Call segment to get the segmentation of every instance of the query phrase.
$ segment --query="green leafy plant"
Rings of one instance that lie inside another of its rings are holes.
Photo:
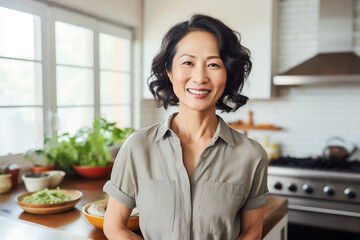
[[[36,165],[45,165],[55,164],[58,169],[68,171],[73,169],[73,165],[86,166],[105,166],[109,164],[111,160],[111,156],[109,152],[109,146],[120,146],[135,130],[132,128],[127,128],[121,129],[116,127],[116,123],[107,121],[103,118],[98,118],[94,120],[92,127],[84,127],[78,130],[75,135],[71,137],[69,133],[65,133],[53,139],[47,138],[44,142],[44,148],[37,150],[30,150],[24,156],[28,158]]]
[[[101,118],[99,120],[100,127],[102,132],[106,138],[106,142],[108,146],[120,145],[136,130],[132,128],[127,128],[121,129],[117,127],[115,122],[110,122],[112,123],[107,122],[105,119]]]
[[[108,149],[107,140],[104,135],[104,131],[102,125],[102,119],[94,119],[93,128],[85,127],[79,130],[75,137],[80,141],[75,145],[79,155],[77,165],[84,166],[104,166],[108,165],[111,158],[110,154]]]
[[[48,158],[52,160],[55,164],[58,169],[67,170],[72,170],[72,166],[77,163],[78,159],[78,152],[76,146],[77,145],[76,141],[76,137],[70,137],[69,133],[64,133],[56,138],[54,142],[52,142],[46,146],[46,150]]]

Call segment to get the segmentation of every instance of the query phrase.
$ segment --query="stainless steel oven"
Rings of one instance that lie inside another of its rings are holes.
[[[288,197],[289,219],[289,224],[297,224],[352,232],[360,234],[360,162],[354,161],[334,161],[322,159],[282,157],[272,162],[269,167],[268,176],[268,186],[271,194],[284,196]]]

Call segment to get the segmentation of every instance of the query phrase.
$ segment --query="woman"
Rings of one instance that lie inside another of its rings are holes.
[[[104,223],[104,232],[109,239],[141,239],[127,229],[126,224],[132,209],[137,206],[140,213],[140,228],[145,239],[165,240],[176,239],[222,239],[261,239],[263,217],[268,194],[266,179],[267,167],[267,154],[258,143],[233,130],[214,112],[218,109],[227,112],[236,110],[247,102],[247,98],[239,93],[251,69],[250,52],[240,44],[237,34],[219,20],[203,15],[195,15],[188,21],[175,25],[164,37],[160,51],[154,59],[152,66],[152,78],[149,83],[150,89],[159,105],[165,106],[179,105],[179,112],[172,115],[162,122],[136,132],[124,143],[116,159],[111,178],[104,186],[104,191],[110,195]]]

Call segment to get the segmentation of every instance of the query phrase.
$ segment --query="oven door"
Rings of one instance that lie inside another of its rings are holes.
[[[355,204],[322,200],[316,200],[303,198],[293,197],[288,197],[289,221],[291,223],[319,227],[353,232],[360,233],[360,204]]]

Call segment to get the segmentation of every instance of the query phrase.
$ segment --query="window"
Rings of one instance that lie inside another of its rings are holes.
[[[93,31],[89,29],[57,21],[55,23],[56,76],[57,114],[59,118],[59,133],[68,132],[74,135],[78,129],[84,126],[91,126],[94,115],[94,86],[93,35]]]
[[[42,68],[41,45],[41,21],[40,17],[35,15],[17,11],[0,6],[0,111],[0,156],[12,153],[24,152],[28,149],[41,146],[43,139],[43,121],[42,88]]]
[[[100,75],[100,106],[101,116],[111,122],[116,122],[118,127],[122,128],[131,126],[131,61],[130,54],[131,46],[130,35],[113,30],[108,26],[103,26],[102,30],[106,32],[100,32],[99,37]],[[111,32],[114,34],[108,34],[107,32]]]
[[[21,154],[30,149],[41,148],[45,137],[49,137],[66,132],[73,134],[81,127],[91,125],[95,117],[103,117],[109,121],[116,121],[118,127],[131,127],[132,123],[131,114],[131,61],[132,35],[129,29],[102,22],[97,19],[54,7],[50,7],[42,3],[19,0],[19,3],[6,2],[0,1],[0,131],[0,157],[9,154]],[[42,13],[37,14],[37,10]]]

